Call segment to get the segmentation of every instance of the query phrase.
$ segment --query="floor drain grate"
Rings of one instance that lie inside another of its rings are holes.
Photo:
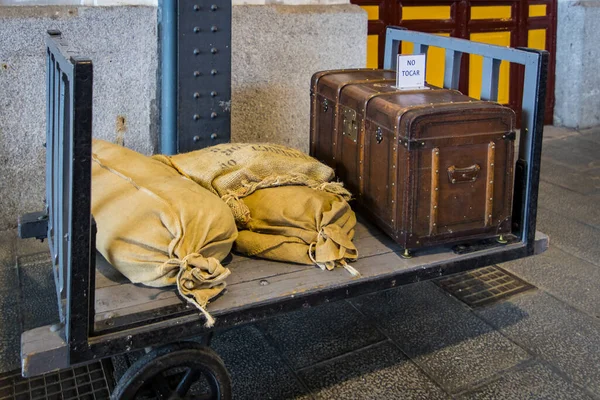
[[[90,364],[74,368],[67,369],[31,378],[22,378],[20,370],[0,374],[0,400],[32,400],[45,399],[76,400],[87,399],[92,400],[109,399],[111,391],[114,385],[112,381],[112,371],[108,363],[100,362],[95,362]]]
[[[510,296],[535,288],[530,284],[496,266],[490,266],[453,275],[435,281],[437,285],[468,305],[474,308],[490,304]]]

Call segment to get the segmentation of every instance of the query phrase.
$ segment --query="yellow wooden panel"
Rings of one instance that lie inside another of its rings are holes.
[[[528,47],[541,50],[546,50],[546,29],[537,29],[535,30],[528,30]]]
[[[426,82],[435,86],[442,87],[444,78],[445,50],[440,48],[432,46],[428,48],[426,63]],[[402,42],[401,54],[412,54],[413,48],[413,43],[407,42]],[[439,33],[438,36],[449,36],[449,33]]]
[[[529,17],[535,17],[546,16],[546,7],[548,7],[544,4],[539,4],[535,5],[529,5]]]
[[[450,19],[451,11],[450,6],[403,6],[402,9],[402,20],[425,20]]]
[[[475,98],[480,99],[482,73],[483,57],[475,55],[470,55],[469,74],[469,96]],[[510,32],[491,32],[489,33],[474,33],[470,35],[470,40],[477,42],[492,44],[503,46],[510,46]],[[509,86],[510,82],[509,71],[509,63],[504,61],[500,65],[499,85],[498,92],[498,102],[505,104],[509,102]]]
[[[367,63],[366,68],[378,68],[378,47],[379,35],[368,35],[367,40]]]
[[[378,20],[379,18],[379,6],[377,5],[370,5],[368,6],[360,6],[367,12],[368,16],[368,20]]]
[[[475,20],[482,19],[511,19],[511,6],[471,6],[471,19]]]

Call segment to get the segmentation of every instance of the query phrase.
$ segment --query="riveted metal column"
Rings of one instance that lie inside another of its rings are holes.
[[[231,68],[231,0],[178,0],[178,52],[177,56],[178,114],[177,134],[178,138],[178,152],[186,152],[230,141]]]
[[[171,155],[177,153],[177,0],[161,0],[159,9],[161,50],[161,100],[160,113],[161,117],[160,132],[160,153]]]

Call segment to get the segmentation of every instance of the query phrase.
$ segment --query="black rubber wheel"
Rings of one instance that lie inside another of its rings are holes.
[[[178,342],[154,349],[134,363],[124,374],[110,397],[114,400],[152,399],[169,400],[187,399],[206,400],[231,400],[231,378],[221,358],[211,349],[198,343],[192,342]]]

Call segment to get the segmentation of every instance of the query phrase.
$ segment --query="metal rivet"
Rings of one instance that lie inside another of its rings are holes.
[[[194,49],[193,52],[194,56],[195,55],[201,54],[200,53],[199,49]]]
[[[494,199],[492,198],[488,199],[491,201]]]
[[[200,141],[200,136],[194,136],[193,139],[194,142],[196,142]]]
[[[393,186],[395,186],[395,183],[393,182],[390,184]]]
[[[437,205],[433,205],[435,206],[432,208],[437,209]]]
[[[194,98],[199,98],[200,96],[199,92],[195,92],[193,95]]]
[[[437,187],[436,186],[435,191],[438,191],[439,188]]]
[[[218,50],[215,48],[211,48],[211,50],[210,50],[212,54],[216,54]]]
[[[216,4],[212,4],[214,5],[211,5],[210,9],[212,10],[210,11],[216,11],[218,8]]]
[[[494,163],[492,163],[489,165],[493,167],[494,165]]]
[[[217,133],[212,133],[210,137],[212,140],[218,139],[216,138],[218,137]]]
[[[433,223],[433,226],[436,226],[436,223]]]
[[[439,173],[439,170],[434,171],[437,173]]]
[[[217,92],[215,91],[211,91],[210,93],[211,97],[213,97],[217,96]]]
[[[199,33],[200,32],[200,28],[198,27],[194,27],[193,30],[195,33]]]
[[[439,155],[439,152],[436,152],[436,155]]]
[[[393,168],[396,168],[396,165],[393,165]]]
[[[419,244],[421,242],[417,241],[416,240],[416,244]]]
[[[194,114],[193,117],[194,120],[199,120],[200,118],[199,114]]]
[[[392,219],[391,222],[394,222],[394,219]]]
[[[211,25],[211,32],[216,32],[218,30],[217,26],[213,25],[212,27]]]
[[[487,216],[490,218],[493,216],[491,214]]]
[[[493,181],[494,180],[490,181],[490,184],[494,183],[493,182]]]
[[[424,146],[425,144],[425,142],[421,142],[421,145]]]
[[[394,201],[393,199],[391,202],[392,204],[396,202]]]
[[[217,113],[216,112],[212,112],[210,116],[212,118],[210,119],[215,119],[217,117]]]
[[[473,176],[472,181],[475,181],[476,179],[476,177],[474,177]]]
[[[217,70],[216,69],[212,69],[211,71],[211,75],[213,75],[213,76],[217,74]]]
[[[195,10],[193,11],[198,11],[200,10],[200,6],[198,5],[194,5],[193,9]]]
[[[334,141],[333,145],[335,146],[336,144]]]

